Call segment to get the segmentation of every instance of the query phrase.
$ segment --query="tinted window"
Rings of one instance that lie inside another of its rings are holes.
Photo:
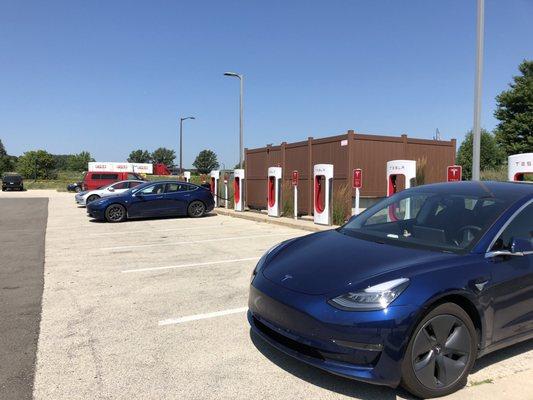
[[[97,180],[101,179],[101,175],[99,174],[90,174],[89,177],[89,179]]]
[[[532,203],[520,212],[511,222],[496,241],[492,249],[493,250],[503,250],[501,249],[510,250],[511,248],[511,243],[513,238],[520,238],[533,240],[533,203]]]
[[[164,190],[165,184],[159,183],[161,184],[157,184],[151,185],[145,188],[140,191],[143,195],[147,195],[160,194],[164,192]]]
[[[116,190],[127,189],[128,187],[128,182],[120,182],[111,186]]]
[[[194,187],[190,185],[182,183],[169,183],[167,184],[166,185],[166,193],[181,192],[193,190],[194,190]]]
[[[101,174],[99,179],[113,180],[117,180],[118,178],[118,174]]]
[[[133,188],[141,184],[142,183],[144,182],[140,182],[134,181],[136,182],[129,182],[129,187],[132,188]]]

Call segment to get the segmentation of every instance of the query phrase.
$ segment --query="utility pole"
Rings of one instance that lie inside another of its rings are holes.
[[[473,143],[472,168],[472,181],[480,181],[480,156],[481,134],[480,120],[481,108],[482,79],[483,67],[484,32],[484,0],[477,0],[477,27],[476,72],[475,84],[474,107]]]
[[[179,153],[180,163],[180,174],[183,174],[183,170],[182,157],[183,154],[182,149],[183,146],[182,145],[183,139],[182,141],[183,125],[183,121],[189,119],[195,120],[195,117],[190,116],[188,117],[180,118],[180,131],[179,129],[180,135],[179,141],[180,143],[180,149]]]

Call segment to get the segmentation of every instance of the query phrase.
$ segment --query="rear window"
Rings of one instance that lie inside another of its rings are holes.
[[[20,182],[22,181],[22,177],[18,175],[6,175],[2,177],[2,180],[6,182]]]

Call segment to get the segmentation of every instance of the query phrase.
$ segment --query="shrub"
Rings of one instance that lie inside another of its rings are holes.
[[[347,219],[351,216],[352,202],[352,189],[350,185],[344,184],[339,187],[333,192],[332,209],[332,217],[334,225],[341,225],[345,223]]]

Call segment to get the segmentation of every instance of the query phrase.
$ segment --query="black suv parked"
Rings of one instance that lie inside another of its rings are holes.
[[[12,190],[15,189],[20,190],[24,190],[23,184],[23,180],[21,176],[17,174],[4,174],[2,177],[2,191],[4,191],[8,189]]]

